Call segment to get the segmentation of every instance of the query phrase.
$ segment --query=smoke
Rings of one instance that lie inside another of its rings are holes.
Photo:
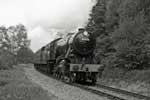
[[[4,23],[10,24],[23,23],[27,27],[29,35],[29,37],[31,40],[31,48],[35,51],[55,38],[56,38],[56,34],[59,32],[64,34],[71,31],[75,30],[79,27],[84,27],[88,21],[89,15],[92,8],[95,3],[93,0],[6,0],[4,1],[0,0],[0,5],[2,9],[2,11],[0,8],[0,11],[7,12],[5,13],[0,14],[0,16],[2,16],[5,18],[0,17],[0,21]],[[6,19],[7,17],[7,20],[4,20],[4,18]]]

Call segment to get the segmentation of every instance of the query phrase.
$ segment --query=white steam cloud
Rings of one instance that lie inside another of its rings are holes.
[[[68,32],[76,29],[76,28],[85,26],[88,20],[90,12],[94,4],[95,3],[91,0],[0,0],[0,12],[4,12],[0,14],[0,19],[1,25],[12,25],[16,24],[21,23],[25,24],[29,31],[29,37],[31,40],[31,48],[35,51],[55,38],[57,32]]]

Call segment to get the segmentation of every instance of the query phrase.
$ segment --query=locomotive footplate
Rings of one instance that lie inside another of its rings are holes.
[[[84,82],[88,80],[91,80],[93,84],[95,84],[97,79],[97,76],[99,72],[99,70],[101,67],[101,65],[95,64],[70,64],[70,72],[76,74],[76,78],[75,76],[76,79],[75,80],[80,82],[83,81]]]

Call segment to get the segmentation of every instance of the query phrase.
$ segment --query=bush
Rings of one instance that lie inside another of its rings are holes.
[[[110,80],[114,82],[124,81],[130,83],[134,83],[138,82],[142,83],[146,83],[150,84],[150,77],[149,79],[150,73],[150,69],[144,70],[128,70],[124,68],[123,70],[123,68],[119,68],[118,66],[118,68],[114,67],[106,67],[102,74],[102,78],[100,79],[105,80],[107,80],[109,82]]]
[[[30,48],[22,47],[18,50],[17,55],[17,62],[20,63],[32,63],[33,61],[34,54],[32,50]]]
[[[137,82],[137,81],[141,82],[145,82],[150,84],[150,77],[149,79],[150,74],[150,70],[131,70],[133,71],[129,71],[124,75],[123,80],[125,80],[133,82]]]
[[[94,24],[96,24],[95,26],[91,24],[92,25],[87,27],[90,29],[90,28],[94,29],[99,28],[101,27],[96,27],[101,25],[101,23],[96,23],[96,16],[103,16],[105,21],[105,30],[104,32],[98,31],[99,36],[97,39],[97,43],[95,53],[96,58],[100,63],[105,64],[108,66],[124,67],[128,69],[142,69],[147,68],[150,64],[150,33],[149,22],[150,15],[149,11],[150,1],[148,0],[123,0],[125,1],[117,0],[107,0],[106,2],[105,0],[103,7],[105,8],[104,13],[105,14],[100,14],[99,8],[98,7],[102,6],[100,2],[96,2],[98,3],[93,7],[91,19],[93,19],[94,20],[89,20],[89,24],[95,22]],[[110,58],[114,58],[115,59],[110,59]]]
[[[102,74],[102,79],[106,79],[119,80],[123,79],[124,75],[126,74],[127,70],[120,68],[110,67],[106,67]]]
[[[120,24],[120,28],[113,33],[114,45],[115,43],[116,51],[117,51],[116,54],[118,67],[125,67],[129,69],[142,69],[149,66],[150,62],[150,44],[149,46],[150,40],[149,41],[150,36],[149,32],[150,32],[148,24],[147,24],[145,19],[143,15],[142,14],[138,14],[140,15],[136,16],[134,20],[129,19]],[[119,65],[121,64],[122,66]]]
[[[7,51],[3,50],[1,50],[0,53],[0,69],[7,69],[12,68],[12,65],[16,64],[16,60],[15,55],[14,55]]]

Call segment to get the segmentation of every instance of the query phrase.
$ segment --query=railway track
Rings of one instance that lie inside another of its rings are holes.
[[[127,100],[123,98],[118,96],[114,95],[101,91],[95,89],[89,88],[89,87],[78,84],[70,84],[69,82],[69,85],[75,86],[82,89],[95,94],[100,95],[98,96],[106,97],[111,100]]]
[[[150,100],[150,97],[136,93],[135,93],[128,91],[120,89],[112,88],[114,87],[109,87],[104,85],[96,84],[97,87],[109,90],[117,93],[126,95],[130,96],[141,99],[146,100]]]
[[[82,84],[73,83],[69,83],[65,81],[59,80],[62,82],[69,85],[77,87],[81,89],[92,93],[103,97],[106,97],[111,100],[127,100],[129,99],[125,99],[121,97],[107,93],[105,93],[105,92],[94,89],[90,88],[86,86],[80,85]],[[55,78],[53,79],[57,79],[57,80],[59,79]]]
[[[74,84],[70,84],[72,85],[80,88],[90,92],[101,96],[106,97],[112,100],[150,100],[150,97],[135,93],[127,91],[114,88],[103,85],[98,84],[95,86],[84,86],[80,84],[76,84],[76,83]]]
[[[74,83],[71,83],[64,81],[52,76],[53,75],[50,75],[46,73],[39,71],[42,73],[46,75],[51,77],[52,78],[60,81],[64,83],[72,86],[77,87],[81,89],[85,90],[94,94],[96,94],[103,97],[106,97],[111,100],[150,100],[150,97],[149,97],[142,95],[127,91],[114,88],[98,84],[95,85],[97,86],[91,86]],[[106,92],[105,90],[113,92],[114,93]],[[101,90],[102,89],[104,90]]]

